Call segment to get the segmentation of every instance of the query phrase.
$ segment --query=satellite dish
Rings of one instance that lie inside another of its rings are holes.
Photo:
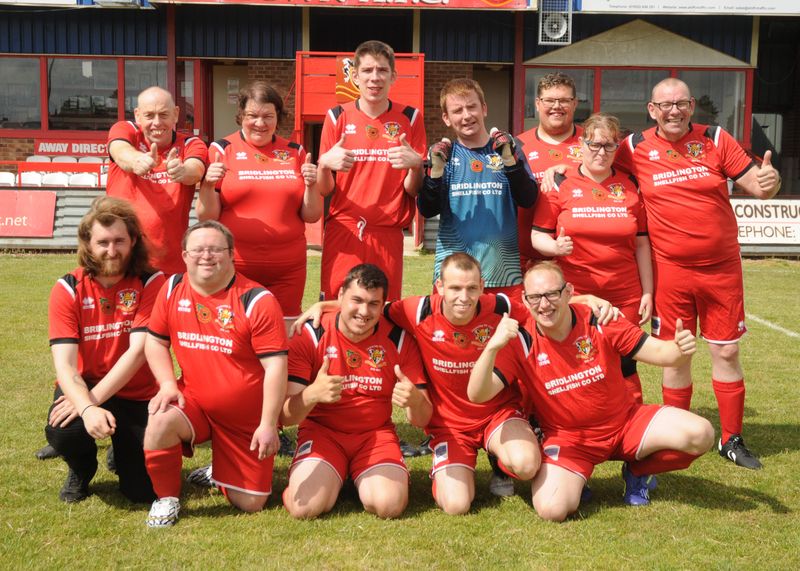
[[[567,18],[563,14],[557,13],[551,13],[544,19],[543,26],[543,31],[546,37],[552,40],[557,40],[563,38],[569,29]]]

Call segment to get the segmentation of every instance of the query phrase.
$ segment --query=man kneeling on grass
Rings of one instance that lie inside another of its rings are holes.
[[[297,447],[283,499],[286,508],[294,518],[313,518],[332,509],[346,478],[352,478],[364,508],[380,517],[391,518],[402,514],[408,502],[408,475],[392,420],[392,405],[405,408],[409,422],[418,427],[426,426],[431,416],[432,407],[425,389],[425,378],[418,348],[411,336],[381,316],[389,285],[384,272],[372,264],[360,264],[349,271],[339,292],[340,311],[324,314],[317,328],[311,320],[290,340],[288,397],[283,407],[282,420],[285,425],[299,424]]]
[[[172,275],[159,294],[149,323],[145,354],[161,389],[149,404],[150,418],[144,440],[146,464],[158,499],[153,504],[147,519],[148,527],[172,526],[178,519],[182,453],[191,457],[194,444],[211,440],[213,481],[236,508],[252,513],[263,508],[271,491],[273,460],[279,446],[277,422],[286,389],[287,367],[287,341],[280,306],[270,292],[235,271],[233,263],[233,237],[226,227],[215,221],[205,221],[190,227],[184,235],[182,246],[187,273]],[[171,344],[182,373],[181,381],[176,380],[170,353]]]
[[[523,300],[531,313],[523,328],[506,315],[479,358],[470,378],[468,393],[473,402],[486,402],[516,379],[529,394],[544,435],[542,467],[533,481],[533,505],[539,515],[546,520],[562,521],[578,508],[582,490],[595,465],[611,459],[624,460],[622,471],[626,486],[625,498],[635,497],[642,501],[627,501],[633,505],[649,504],[649,474],[684,469],[713,446],[715,433],[707,420],[687,411],[667,406],[637,404],[626,388],[619,364],[623,355],[657,366],[677,366],[695,352],[695,337],[677,320],[674,341],[656,340],[623,319],[599,326],[588,308],[569,304],[573,289],[553,262],[542,262],[530,269],[525,276]]]

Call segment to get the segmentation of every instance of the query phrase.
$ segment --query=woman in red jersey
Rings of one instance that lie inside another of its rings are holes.
[[[291,323],[300,313],[306,277],[306,253],[305,224],[318,221],[323,211],[323,201],[316,188],[317,168],[300,145],[276,135],[277,126],[284,113],[282,99],[276,90],[264,82],[256,81],[243,88],[239,94],[237,120],[242,129],[210,145],[209,158],[211,162],[201,185],[196,209],[199,220],[216,219],[229,228],[236,238],[234,256],[235,269],[266,287],[277,297],[287,323]]]
[[[577,293],[600,296],[617,306],[632,323],[642,325],[650,319],[653,307],[653,275],[646,218],[636,179],[625,173],[620,172],[612,167],[621,136],[619,121],[611,115],[598,113],[586,119],[582,143],[582,162],[576,167],[571,167],[563,174],[556,174],[554,191],[541,195],[547,199],[538,201],[534,217],[532,241],[535,248],[545,255],[555,257],[568,282],[572,283]],[[634,396],[641,403],[641,388],[634,361],[623,359],[623,373]]]

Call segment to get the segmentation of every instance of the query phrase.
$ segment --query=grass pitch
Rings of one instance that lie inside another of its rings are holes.
[[[591,481],[595,499],[562,525],[541,522],[531,507],[529,484],[517,481],[517,496],[499,501],[488,493],[489,467],[481,454],[476,474],[477,494],[471,513],[460,517],[445,516],[433,503],[428,476],[430,457],[411,459],[411,502],[404,518],[387,522],[363,513],[352,485],[346,485],[334,512],[315,521],[293,521],[282,508],[279,497],[286,484],[287,459],[277,459],[273,495],[265,511],[250,516],[236,512],[218,493],[185,486],[180,523],[172,529],[148,530],[143,523],[149,506],[131,505],[116,491],[116,478],[101,466],[91,488],[93,496],[78,505],[63,504],[57,497],[67,470],[62,460],[36,461],[32,452],[45,443],[43,429],[54,377],[47,340],[47,299],[54,280],[75,266],[74,255],[1,255],[0,260],[0,306],[4,325],[0,334],[2,429],[0,433],[0,566],[5,569],[123,568],[282,569],[394,569],[405,567],[424,569],[626,569],[715,568],[800,569],[800,488],[796,474],[800,461],[800,392],[797,381],[800,358],[800,306],[796,292],[800,263],[780,261],[746,261],[745,266],[749,334],[741,346],[747,386],[744,436],[750,448],[760,456],[766,468],[758,473],[734,467],[712,451],[684,472],[661,475],[649,508],[624,507],[618,461],[599,466]],[[694,410],[718,425],[706,349],[701,342],[695,362]],[[405,294],[429,293],[432,256],[406,258]],[[640,366],[647,402],[660,402],[659,373],[652,367]],[[319,273],[319,257],[311,257],[305,302],[313,301]],[[185,473],[210,461],[210,450],[201,447],[195,457],[184,462]],[[422,433],[399,422],[400,437],[418,443]]]

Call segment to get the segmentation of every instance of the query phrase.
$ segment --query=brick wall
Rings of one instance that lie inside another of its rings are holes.
[[[26,157],[34,154],[34,140],[31,138],[0,138],[0,160],[5,161],[24,161]]]
[[[278,134],[289,139],[292,134],[294,126],[295,91],[295,61],[263,60],[250,60],[248,64],[248,76],[252,81],[259,80],[265,81],[275,87],[284,98],[284,109],[287,113],[278,128]]]
[[[424,100],[425,104],[424,113],[427,137],[429,144],[440,139],[445,136],[453,138],[452,130],[445,126],[441,118],[442,114],[439,99],[439,94],[444,84],[451,79],[463,77],[473,78],[473,65],[466,63],[453,63],[425,62],[425,89]]]

